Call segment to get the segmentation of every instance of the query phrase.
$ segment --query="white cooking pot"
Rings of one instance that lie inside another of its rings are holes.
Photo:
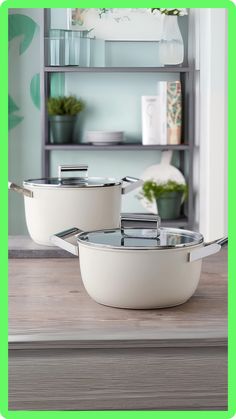
[[[121,308],[146,309],[175,306],[186,302],[194,293],[197,287],[201,272],[202,258],[219,251],[222,244],[227,243],[227,238],[221,239],[211,243],[204,243],[203,237],[200,233],[179,229],[158,227],[160,220],[157,215],[157,228],[125,228],[123,218],[121,222],[121,228],[116,229],[85,232],[79,232],[76,228],[54,235],[51,239],[54,244],[74,254],[79,256],[82,281],[89,295],[97,302],[102,304]]]
[[[144,181],[131,177],[126,177],[119,181],[112,178],[87,177],[88,165],[64,165],[58,167],[58,178],[29,179],[23,182],[23,188],[9,181],[9,188],[24,195],[24,199],[26,220],[28,230],[31,237],[36,243],[52,246],[50,239],[51,235],[60,230],[67,229],[72,225],[77,225],[80,230],[93,230],[119,227],[121,207],[121,194],[127,193],[141,185]],[[84,172],[84,176],[70,178],[62,177],[62,173],[74,171]]]

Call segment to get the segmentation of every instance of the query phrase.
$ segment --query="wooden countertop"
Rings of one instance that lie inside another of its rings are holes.
[[[38,347],[42,348],[103,347],[133,347],[200,346],[227,346],[227,248],[223,248],[219,254],[206,258],[203,262],[203,267],[200,282],[197,290],[193,297],[186,303],[180,306],[166,309],[146,310],[135,310],[119,309],[103,306],[96,303],[89,297],[84,289],[80,275],[79,262],[77,258],[63,259],[9,259],[9,347],[13,349],[32,348]]]

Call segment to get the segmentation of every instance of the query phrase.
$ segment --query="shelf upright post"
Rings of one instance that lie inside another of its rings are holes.
[[[49,81],[50,75],[45,71],[45,67],[47,62],[47,44],[45,43],[45,39],[48,35],[48,29],[50,26],[50,9],[43,8],[43,20],[41,29],[40,34],[40,48],[41,58],[40,81],[40,92],[41,100],[40,104],[41,112],[41,157],[42,177],[46,177],[49,176],[50,168],[50,151],[45,148],[46,144],[48,144],[49,133],[48,120],[46,109],[46,98],[48,97],[49,89]]]
[[[194,78],[195,72],[191,71],[186,75],[187,81],[186,79],[186,83],[188,90],[188,118],[186,122],[188,124],[189,146],[189,152],[185,154],[186,158],[188,154],[188,177],[189,185],[188,198],[189,196],[188,203],[188,211],[189,225],[192,230],[194,227],[195,216],[194,215],[194,184],[193,180],[194,166],[194,159],[193,154],[194,156],[195,136],[195,117],[194,115],[195,111],[194,106],[195,102],[194,87]]]

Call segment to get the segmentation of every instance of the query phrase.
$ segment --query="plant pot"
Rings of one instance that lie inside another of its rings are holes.
[[[179,218],[180,216],[180,212],[183,199],[183,192],[168,192],[163,194],[162,194],[160,198],[156,199],[158,213],[162,220]]]
[[[64,115],[57,115],[53,116],[50,116],[50,125],[52,134],[52,138],[51,142],[54,143],[59,144],[72,143],[73,141],[73,135],[76,118],[76,116]]]

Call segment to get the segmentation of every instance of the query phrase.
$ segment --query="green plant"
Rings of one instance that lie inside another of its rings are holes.
[[[184,196],[184,199],[186,199],[188,190],[188,188],[186,184],[180,184],[174,181],[170,180],[168,182],[164,183],[157,183],[153,180],[149,180],[145,182],[144,182],[141,193],[141,197],[142,197],[146,198],[149,202],[153,202],[155,200],[159,198],[163,195],[167,193],[176,192],[182,192]]]
[[[69,115],[74,116],[76,115],[84,109],[85,105],[83,101],[79,99],[78,100],[75,96],[71,95],[72,96],[66,96],[50,97],[47,102],[47,106],[48,114],[52,116],[53,115]]]
[[[182,16],[187,14],[187,13],[186,9],[180,9],[176,8],[174,9],[156,8],[151,8],[151,13],[156,13],[156,11],[158,11],[162,14],[173,16]]]

